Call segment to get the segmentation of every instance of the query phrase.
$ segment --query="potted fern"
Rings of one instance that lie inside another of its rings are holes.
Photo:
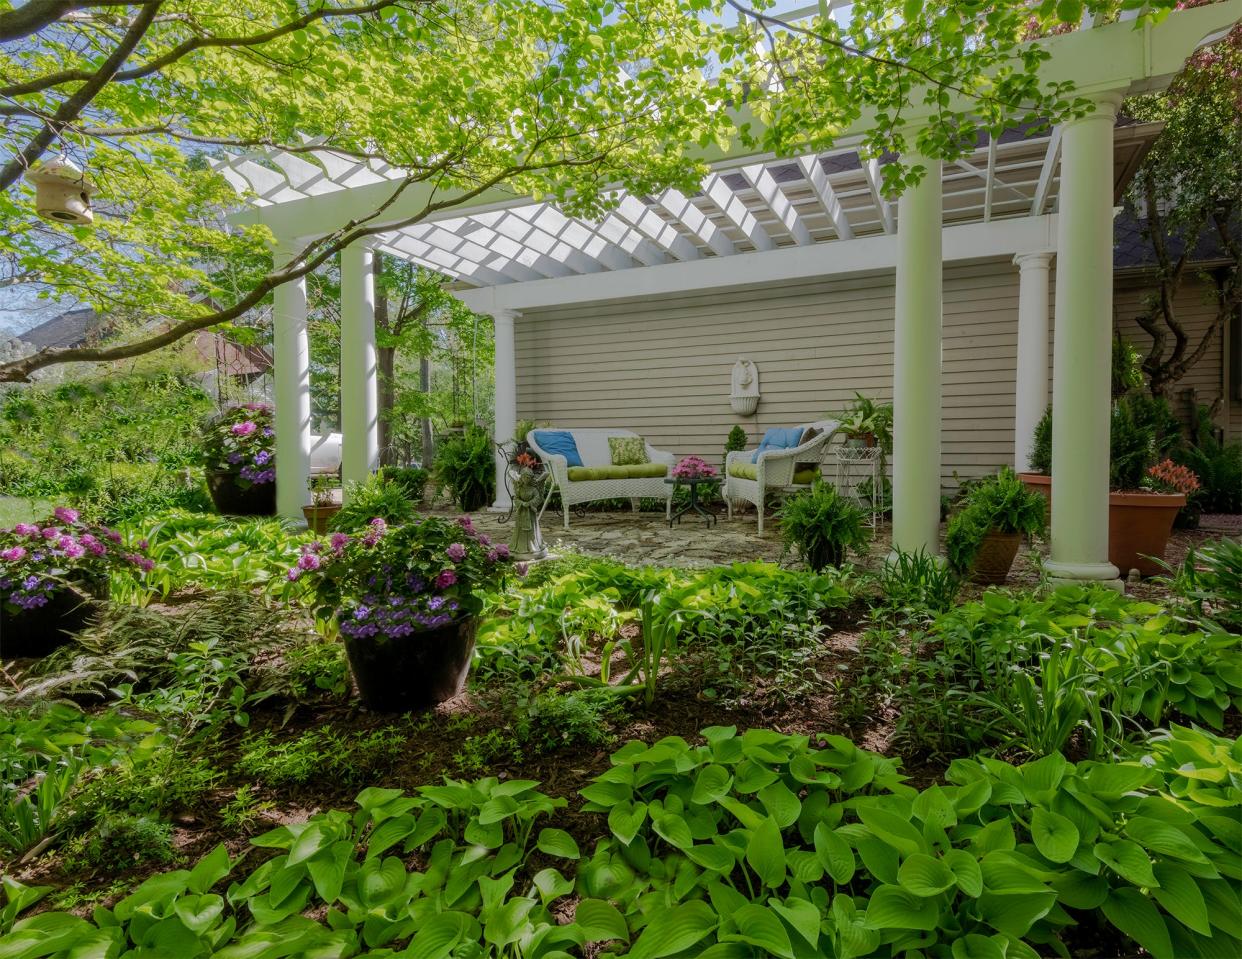
[[[965,498],[961,509],[950,519],[946,536],[946,552],[949,566],[958,574],[970,573],[972,580],[978,583],[995,585],[1005,583],[1023,535],[1043,534],[1047,501],[1043,496],[1027,487],[1011,469],[1005,467],[999,473],[974,485]]]
[[[487,431],[479,426],[469,426],[460,433],[442,439],[434,465],[436,481],[439,487],[448,489],[456,506],[464,512],[475,512],[491,502],[495,493],[495,468],[494,447]]]
[[[785,550],[796,548],[806,566],[815,572],[842,565],[848,549],[860,550],[868,542],[864,524],[865,513],[861,508],[840,495],[834,487],[816,479],[811,489],[788,499],[777,512]]]

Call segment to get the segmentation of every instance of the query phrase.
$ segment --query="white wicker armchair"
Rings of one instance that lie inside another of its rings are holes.
[[[764,504],[766,493],[776,490],[792,490],[809,488],[810,483],[795,483],[795,465],[814,463],[818,473],[839,424],[835,419],[804,424],[803,430],[813,427],[822,431],[809,441],[793,448],[764,450],[753,465],[754,477],[733,475],[735,465],[750,467],[754,450],[730,452],[726,459],[726,474],[722,493],[728,505],[729,518],[732,519],[734,501],[745,501],[756,505],[758,516],[758,533],[762,535],[764,527]]]
[[[618,498],[629,498],[633,509],[637,511],[639,498],[665,499],[666,517],[670,515],[673,485],[664,481],[676,460],[673,453],[656,449],[649,444],[645,444],[647,456],[653,468],[664,467],[658,475],[609,478],[572,478],[564,456],[547,452],[540,447],[533,430],[527,434],[527,442],[544,463],[553,479],[544,503],[545,510],[554,489],[560,492],[565,529],[570,527],[570,508],[581,503]],[[638,433],[623,429],[576,428],[564,430],[573,434],[585,470],[611,471],[611,453],[608,441],[609,437],[637,437]]]

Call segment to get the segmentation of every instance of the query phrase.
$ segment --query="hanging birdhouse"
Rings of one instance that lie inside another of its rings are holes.
[[[43,218],[60,222],[79,224],[90,224],[94,221],[89,197],[99,189],[87,179],[83,171],[65,156],[61,156],[28,170],[25,177],[36,186],[36,212]]]

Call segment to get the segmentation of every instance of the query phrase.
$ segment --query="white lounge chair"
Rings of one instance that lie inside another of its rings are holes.
[[[795,447],[763,450],[752,463],[755,450],[730,452],[726,459],[726,474],[722,492],[728,506],[729,519],[733,519],[733,501],[745,501],[756,505],[758,516],[758,533],[762,535],[764,527],[764,505],[766,494],[773,491],[792,491],[809,488],[813,481],[821,475],[821,468],[830,443],[839,425],[837,420],[824,420],[801,425],[803,432],[812,427],[821,431],[810,440]],[[813,464],[813,468],[795,472],[796,464]]]
[[[565,529],[569,528],[571,507],[581,503],[618,498],[629,498],[636,511],[638,498],[664,499],[666,503],[666,517],[670,515],[673,485],[664,481],[674,463],[674,454],[645,444],[649,463],[643,466],[613,466],[608,437],[638,437],[637,433],[629,430],[592,428],[559,429],[548,427],[530,431],[527,435],[527,442],[544,463],[554,479],[544,504],[545,508],[553,490],[560,492]],[[580,467],[569,467],[565,456],[546,451],[537,443],[536,434],[545,432],[567,432],[573,435],[582,463]]]

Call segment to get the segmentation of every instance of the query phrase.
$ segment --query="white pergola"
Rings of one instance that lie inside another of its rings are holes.
[[[1047,405],[1050,267],[1056,255],[1056,330],[1053,372],[1054,432],[1053,530],[1049,573],[1057,579],[1117,581],[1118,571],[1107,562],[1113,215],[1116,185],[1129,177],[1158,128],[1148,125],[1116,126],[1116,112],[1124,96],[1164,87],[1193,51],[1242,19],[1242,0],[1225,1],[1172,14],[1157,25],[1120,22],[1041,40],[1052,54],[1042,69],[1046,80],[1073,80],[1078,95],[1091,98],[1095,111],[1047,131],[1012,130],[979,141],[971,155],[950,163],[916,157],[930,174],[894,202],[882,195],[880,161],[860,158],[861,128],[848,132],[832,152],[785,157],[725,153],[691,196],[673,189],[652,197],[623,195],[615,210],[595,223],[565,215],[556,206],[496,189],[342,252],[341,391],[345,481],[363,480],[377,464],[376,372],[371,259],[376,248],[457,279],[460,300],[495,319],[496,440],[508,441],[517,423],[514,324],[523,310],[894,268],[896,277],[894,381],[894,547],[938,551],[943,263],[1012,254],[1020,272],[1015,464],[1024,469],[1035,423]],[[217,168],[251,201],[237,222],[265,223],[275,234],[277,259],[292,256],[306,241],[368,214],[390,200],[404,173],[375,161],[361,161],[307,143],[305,152],[254,152],[216,161]],[[300,518],[309,463],[310,427],[305,285],[291,281],[275,291],[275,338],[278,510],[285,517]],[[433,188],[415,182],[384,210],[384,221],[399,225],[423,208]]]

